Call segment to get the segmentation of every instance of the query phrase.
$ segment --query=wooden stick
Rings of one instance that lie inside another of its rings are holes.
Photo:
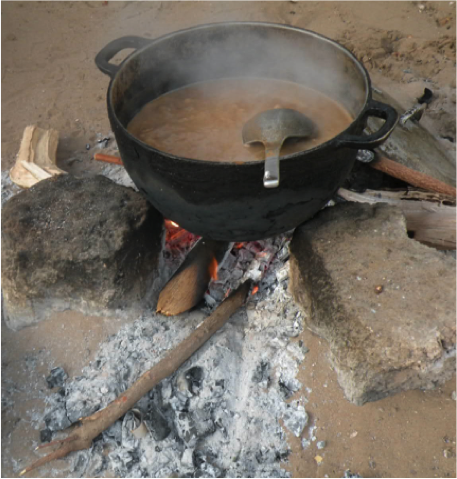
[[[410,184],[414,186],[428,190],[434,191],[455,197],[457,196],[457,189],[445,183],[430,176],[409,168],[382,155],[377,152],[375,160],[368,164],[373,168]]]
[[[106,154],[102,153],[97,153],[93,156],[96,161],[100,161],[119,165],[123,165],[122,159],[116,156]]]
[[[96,437],[134,406],[140,399],[161,381],[172,374],[227,322],[230,317],[244,304],[251,288],[251,283],[247,281],[217,307],[215,311],[188,337],[169,352],[165,357],[149,370],[142,375],[129,389],[103,409],[85,418],[80,419],[80,426],[67,438],[49,443],[49,445],[60,444],[58,449],[40,459],[20,472],[23,475],[55,459],[64,457],[71,452],[89,448]]]

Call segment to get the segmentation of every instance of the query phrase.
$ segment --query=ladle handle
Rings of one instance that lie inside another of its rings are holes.
[[[265,188],[275,188],[279,186],[280,172],[280,162],[279,157],[280,153],[281,145],[273,147],[266,147],[265,152],[265,158],[264,175],[263,182]]]
[[[117,73],[120,68],[120,65],[116,65],[109,62],[117,53],[125,49],[138,49],[143,47],[150,43],[153,40],[135,36],[124,36],[109,43],[95,56],[95,62],[98,68],[104,73],[112,77]]]
[[[339,146],[358,149],[373,149],[381,144],[389,137],[396,125],[398,120],[398,113],[394,108],[387,104],[373,100],[371,100],[364,112],[362,121],[364,121],[367,117],[372,116],[383,119],[386,121],[376,132],[369,135],[342,135],[337,141]]]

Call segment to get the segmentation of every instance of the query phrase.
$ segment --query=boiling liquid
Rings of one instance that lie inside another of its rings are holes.
[[[286,140],[281,150],[281,156],[309,149],[329,140],[345,130],[353,120],[349,113],[339,104],[318,91],[287,81],[256,78],[230,78],[193,84],[166,94],[146,104],[128,125],[128,131],[142,141],[157,149],[180,157],[219,162],[243,162],[264,160],[264,146],[259,144],[244,147],[242,139],[242,130],[245,123],[254,116],[263,111],[276,108],[288,108],[297,110],[313,120],[317,127],[316,137],[302,140]]]

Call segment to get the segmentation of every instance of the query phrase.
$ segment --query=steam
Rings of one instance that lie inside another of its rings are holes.
[[[319,91],[339,102],[354,116],[358,115],[365,103],[366,87],[363,72],[345,52],[326,39],[297,29],[286,29],[281,26],[250,23],[233,24],[216,24],[168,35],[158,40],[147,50],[151,53],[134,56],[127,66],[123,68],[115,89],[122,96],[133,82],[153,95],[149,100],[167,92],[193,83],[217,79],[235,77],[256,77],[280,79],[302,84]],[[134,79],[140,73],[140,86]]]

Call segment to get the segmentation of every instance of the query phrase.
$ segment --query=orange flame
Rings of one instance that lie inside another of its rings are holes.
[[[251,295],[254,295],[258,292],[259,288],[257,285],[253,287]]]
[[[215,257],[213,257],[210,263],[209,268],[209,272],[210,276],[213,280],[217,280],[218,278],[218,265],[217,261]]]
[[[179,228],[180,226],[175,222],[171,220],[165,219],[165,223],[167,227]]]
[[[244,243],[240,242],[236,243],[235,243],[234,247],[237,249],[241,249],[243,247]]]

